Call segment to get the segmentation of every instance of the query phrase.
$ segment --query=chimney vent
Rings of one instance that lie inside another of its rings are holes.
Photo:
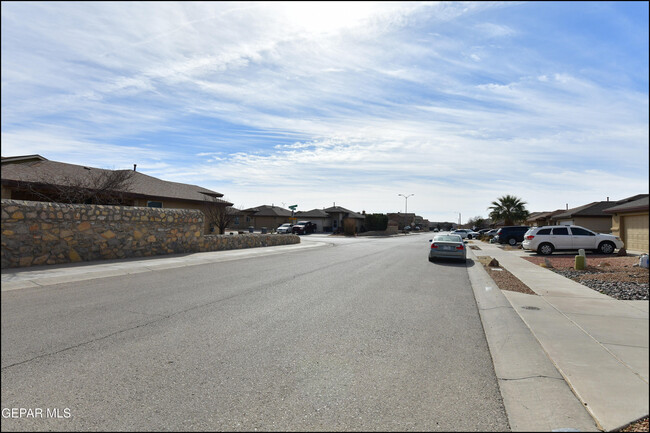
[[[137,164],[133,164],[133,171],[136,171]]]

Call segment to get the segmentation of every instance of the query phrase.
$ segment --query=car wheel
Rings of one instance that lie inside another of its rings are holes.
[[[537,252],[542,255],[551,255],[554,250],[554,246],[548,243],[544,243],[538,246]]]
[[[508,244],[512,246],[515,246],[517,242],[515,238],[509,238],[508,240]]]
[[[467,239],[471,239],[470,240],[472,239],[472,235],[467,235]]]
[[[615,245],[613,243],[609,242],[602,242],[598,247],[599,252],[603,254],[611,254],[613,253],[615,249]]]
[[[431,257],[429,257],[429,262],[433,262],[431,263],[435,262],[435,258]]]

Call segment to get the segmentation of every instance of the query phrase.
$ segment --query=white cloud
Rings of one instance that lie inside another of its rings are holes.
[[[293,201],[314,207],[329,206],[332,200],[359,211],[398,211],[404,200],[396,194],[414,192],[413,209],[437,214],[443,205],[468,217],[486,213],[489,202],[506,193],[519,194],[532,205],[549,210],[560,196],[562,201],[599,196],[612,184],[619,193],[647,190],[648,96],[637,89],[599,81],[580,69],[525,47],[510,53],[507,49],[527,33],[517,23],[479,18],[493,8],[514,8],[512,4],[383,2],[337,3],[230,3],[216,2],[115,3],[75,4],[3,3],[2,155],[36,153],[55,160],[99,166],[132,166],[164,179],[199,184],[226,194],[235,202],[245,201],[251,206],[269,202]],[[468,37],[459,28],[474,30]],[[567,192],[568,181],[576,188]]]

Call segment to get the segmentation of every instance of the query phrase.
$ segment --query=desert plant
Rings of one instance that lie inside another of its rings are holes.
[[[489,217],[494,221],[503,220],[505,225],[513,225],[516,223],[524,221],[529,216],[529,212],[525,207],[526,202],[523,201],[517,197],[510,195],[505,195],[492,202],[492,206],[487,208],[491,210]]]

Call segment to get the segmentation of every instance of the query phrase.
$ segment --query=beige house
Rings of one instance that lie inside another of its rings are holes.
[[[316,232],[324,232],[326,227],[332,227],[333,221],[331,215],[321,209],[314,209],[309,211],[299,211],[295,213],[296,222],[301,221],[310,221],[316,225]]]
[[[556,223],[550,219],[556,215],[567,211],[560,209],[561,210],[538,212],[532,212],[526,220],[526,225],[540,227],[549,225],[553,225]]]
[[[167,181],[143,174],[134,170],[110,170],[51,161],[39,155],[26,155],[28,156],[2,157],[2,171],[1,175],[2,191],[2,198],[35,201],[55,201],[57,193],[66,188],[73,189],[78,186],[91,187],[112,174],[117,173],[128,174],[128,180],[116,190],[109,191],[112,204],[130,206],[203,210],[207,202],[220,206],[231,206],[233,204],[222,199],[223,194],[194,185]],[[204,228],[206,233],[211,232],[207,220]]]
[[[256,230],[261,230],[265,229],[270,233],[284,223],[292,223],[291,219],[292,211],[278,206],[270,205],[262,205],[256,207],[250,208],[240,211],[239,219],[236,219],[232,226],[230,227],[245,230],[252,226]]]
[[[574,225],[581,226],[596,232],[603,233],[611,233],[612,223],[611,215],[604,212],[605,209],[615,206],[618,202],[606,200],[608,201],[602,201],[594,202],[578,207],[566,210],[550,217],[551,225]]]
[[[641,195],[632,197],[626,201],[603,211],[607,214],[611,215],[612,221],[612,225],[611,229],[613,234],[618,236],[623,240],[626,250],[640,252],[649,253],[649,197],[647,193]]]
[[[331,216],[331,227],[324,227],[324,231],[331,231],[335,233],[344,231],[345,224],[352,224],[355,229],[355,233],[361,232],[365,221],[365,215],[359,214],[345,208],[336,205],[322,210]]]

